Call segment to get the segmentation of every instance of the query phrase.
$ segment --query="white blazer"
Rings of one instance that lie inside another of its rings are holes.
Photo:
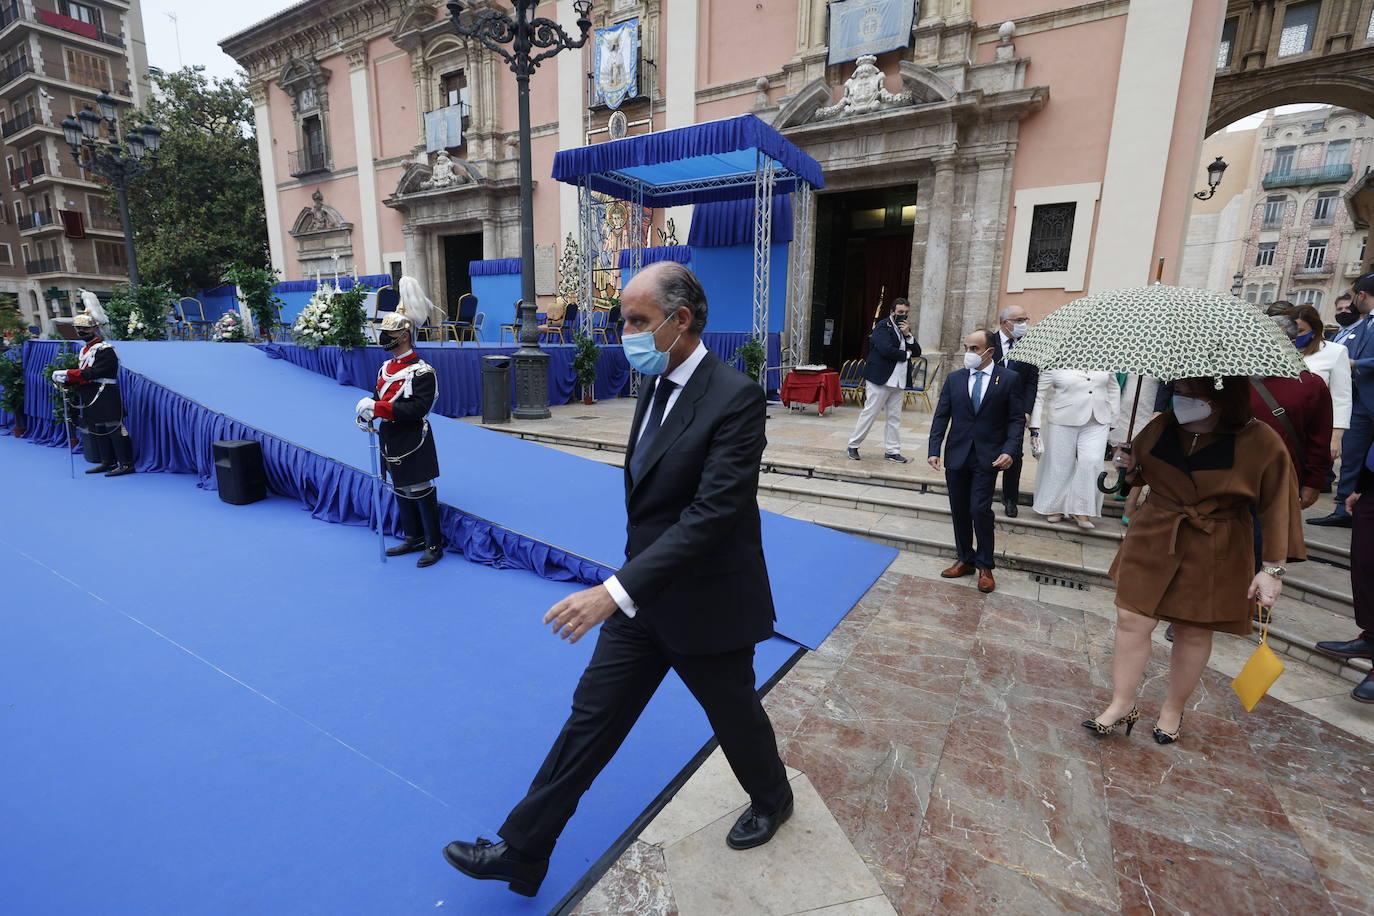
[[[1308,370],[1322,378],[1329,388],[1333,406],[1333,427],[1339,429],[1349,429],[1352,406],[1352,385],[1348,350],[1344,345],[1322,340],[1320,350],[1304,358]]]
[[[1042,419],[1054,425],[1076,427],[1093,422],[1111,427],[1116,423],[1120,405],[1120,389],[1114,375],[1106,372],[1085,372],[1074,370],[1054,370],[1040,373],[1036,399],[1029,426],[1033,429],[1041,428]]]

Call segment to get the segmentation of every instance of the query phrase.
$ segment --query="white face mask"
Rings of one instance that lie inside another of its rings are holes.
[[[1173,399],[1173,407],[1176,418],[1180,424],[1186,424],[1196,422],[1206,418],[1212,414],[1213,410],[1209,402],[1184,396],[1175,395]]]
[[[980,353],[965,352],[963,355],[964,367],[971,371],[978,369],[982,365],[984,358],[984,354]]]
[[[1022,338],[1028,329],[1028,321],[1019,321],[1012,323],[1010,335],[1012,339],[1018,340]]]

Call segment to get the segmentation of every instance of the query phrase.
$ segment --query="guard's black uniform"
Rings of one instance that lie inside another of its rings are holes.
[[[101,463],[87,473],[118,470],[126,474],[134,469],[131,443],[123,422],[125,414],[118,383],[119,360],[113,345],[98,337],[85,345],[78,358],[78,368],[68,370],[66,380],[76,401],[79,425],[91,439]]]
[[[431,563],[439,556],[443,543],[436,489],[431,482],[440,474],[436,450],[427,419],[437,397],[437,379],[433,368],[412,351],[403,357],[390,360],[381,367],[374,392],[373,415],[380,420],[379,433],[383,470],[395,488],[401,521],[407,537],[407,543],[388,551],[390,556],[424,548]]]

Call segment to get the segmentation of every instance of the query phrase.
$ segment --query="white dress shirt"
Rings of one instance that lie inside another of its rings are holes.
[[[1001,352],[1003,355],[1002,364],[1005,365],[1007,361],[1012,358],[1011,355],[1014,344],[1014,340],[1006,335],[1000,328],[998,332],[1000,338]]]
[[[1348,350],[1344,345],[1323,340],[1318,351],[1304,358],[1308,370],[1322,378],[1326,383],[1330,392],[1333,410],[1333,428],[1340,429],[1349,429],[1352,406],[1352,384]]]
[[[676,384],[666,403],[659,427],[672,410],[680,395],[694,373],[709,351],[704,344],[699,342],[697,348],[676,368],[666,375],[666,379]],[[612,576],[603,583],[621,611],[633,618],[637,612],[637,606],[616,577]],[[646,412],[635,435],[636,445],[642,437],[652,411],[651,405]],[[655,387],[659,384],[656,378]]]
[[[985,398],[988,394],[991,383],[992,362],[980,369],[969,371],[968,390],[970,399],[972,401],[976,378],[980,375],[984,376],[982,387],[982,397]],[[977,406],[981,407],[981,403]]]
[[[895,320],[890,320],[904,354],[904,359],[896,363],[885,386],[896,388],[905,388],[907,367],[909,358],[909,343],[915,338],[910,335],[904,336],[897,327]]]

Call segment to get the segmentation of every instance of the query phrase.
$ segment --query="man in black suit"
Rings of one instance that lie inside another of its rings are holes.
[[[957,578],[978,572],[978,590],[987,593],[994,590],[994,519],[992,503],[997,471],[1008,468],[1021,449],[1025,420],[1019,375],[995,361],[995,333],[978,329],[964,339],[964,368],[951,372],[942,388],[932,422],[927,461],[933,469],[945,471],[954,529],[957,561],[940,574],[946,578]]]
[[[572,712],[529,789],[498,831],[502,842],[452,842],[443,850],[449,863],[470,877],[505,881],[517,893],[534,896],[544,876],[555,843],[582,796],[614,754],[671,667],[703,707],[730,766],[752,801],[725,838],[730,847],[741,850],[768,842],[793,811],[793,799],[768,718],[755,691],[754,645],[773,636],[773,603],[762,546],[757,491],[760,461],[765,445],[765,396],[757,383],[723,363],[700,342],[707,316],[706,296],[693,272],[674,262],[659,262],[640,272],[626,287],[621,300],[627,358],[654,380],[643,387],[631,430],[624,473],[628,520],[626,562],[605,584],[571,594],[544,615],[556,635],[574,642],[601,624],[597,645],[573,697]]]
[[[912,360],[920,356],[921,349],[908,325],[910,307],[906,298],[896,298],[888,318],[878,323],[871,334],[865,366],[865,403],[848,443],[847,454],[851,460],[862,460],[857,449],[869,432],[879,412],[885,412],[885,459],[902,464],[910,462],[900,451],[901,416],[906,388],[910,383]]]
[[[1027,422],[1034,407],[1037,391],[1039,370],[1034,365],[1010,358],[1016,343],[1029,328],[1027,314],[1021,306],[1013,305],[999,311],[999,327],[995,337],[995,361],[1015,372],[1020,379],[1020,393]],[[1004,513],[1008,518],[1015,518],[1019,515],[1020,481],[1023,462],[1020,448],[1013,455],[1012,465],[1002,472],[1002,489]]]

